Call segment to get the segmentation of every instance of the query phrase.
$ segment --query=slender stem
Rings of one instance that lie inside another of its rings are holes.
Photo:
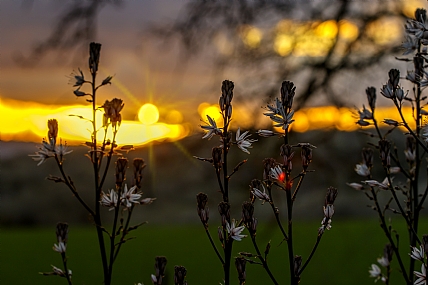
[[[107,158],[107,163],[100,183],[99,184],[99,189],[100,193],[105,181],[111,160],[113,155],[115,143],[115,139],[117,134],[117,130],[115,125],[114,129],[112,141],[111,147]]]
[[[263,266],[265,270],[268,274],[274,284],[278,285],[278,282],[277,282],[269,268],[269,267],[265,258],[264,259],[260,251],[256,242],[256,236],[254,235],[252,235],[251,238],[255,249],[258,255],[259,260],[261,261]]]
[[[224,266],[225,263],[214,242],[210,233],[208,229],[208,225],[204,225],[205,230],[207,235],[214,250],[216,254],[223,266]]]
[[[56,161],[62,176],[65,182],[65,183],[72,192],[73,194],[83,206],[90,214],[93,218],[95,215],[95,214],[93,211],[85,202],[80,196],[74,185],[72,185],[69,179],[66,175],[62,165],[59,160],[57,155],[55,153],[55,159]]]
[[[279,213],[279,212],[275,206],[274,203],[271,191],[271,186],[267,186],[270,199],[269,205],[270,204],[277,222],[278,225],[283,235],[285,240],[289,239],[288,238],[288,236],[284,229],[280,220]]]
[[[115,251],[114,255],[114,259],[113,260],[115,261],[119,253],[121,247],[124,241],[127,234],[128,234],[128,230],[131,216],[134,208],[134,204],[132,204],[132,207],[128,210],[128,214],[127,219],[125,225],[126,226],[122,229],[122,233],[121,238],[119,242],[118,246]]]
[[[290,179],[289,174],[287,174],[286,183],[286,191],[287,205],[287,209],[288,215],[287,213],[288,223],[288,237],[287,241],[288,249],[289,265],[290,271],[291,285],[297,285],[297,281],[296,277],[294,273],[294,261],[293,242],[293,238],[292,229],[293,231],[292,223],[292,219],[293,201],[291,195],[291,187],[289,186],[288,179]]]
[[[381,226],[393,249],[395,254],[396,254],[403,277],[405,280],[406,284],[410,285],[411,281],[408,276],[399,251],[393,240],[386,223],[385,218],[380,208],[379,201],[378,203],[377,196],[373,187],[371,187],[371,191],[373,200],[375,203],[375,207],[380,219],[381,219]]]
[[[302,184],[304,178],[306,174],[306,173],[303,169],[303,172],[299,174],[300,178],[296,187],[293,193],[292,197],[292,201],[295,201],[297,194]]]
[[[95,199],[95,213],[94,220],[96,227],[100,250],[103,268],[104,276],[104,285],[110,285],[111,282],[110,277],[108,270],[107,253],[106,255],[105,243],[102,228],[101,216],[100,209],[100,205],[99,201],[101,193],[99,172],[98,161],[97,137],[96,114],[96,92],[95,88],[96,76],[95,71],[92,75],[92,110],[93,115],[92,122],[93,127],[92,142],[92,160],[94,175]]]
[[[65,278],[66,278],[69,285],[72,285],[71,277],[68,271],[67,264],[67,259],[64,251],[63,253],[62,251],[61,255],[63,263],[64,268]]]
[[[304,264],[301,268],[298,273],[298,276],[300,276],[309,263],[312,258],[313,257],[316,250],[321,240],[323,234],[318,234],[316,242],[308,258]]]
[[[225,285],[229,285],[230,283],[230,267],[231,263],[232,251],[233,239],[229,237],[226,241],[225,244],[224,250],[225,258],[225,263],[223,264],[225,279]]]
[[[109,277],[111,280],[112,276],[113,266],[114,260],[115,248],[116,230],[118,218],[118,216],[120,209],[120,205],[121,199],[119,198],[116,204],[114,218],[112,232],[110,238],[110,252],[109,271]],[[121,191],[122,185],[120,185],[118,193],[118,197],[122,197],[121,196]]]

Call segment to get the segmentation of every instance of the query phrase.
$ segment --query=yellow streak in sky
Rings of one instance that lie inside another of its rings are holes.
[[[59,131],[58,136],[69,143],[81,143],[90,140],[92,126],[89,120],[92,116],[92,111],[91,107],[82,105],[66,106],[51,106],[39,104],[31,102],[24,102],[8,100],[8,101],[3,100],[0,106],[0,118],[2,123],[1,130],[1,139],[7,141],[14,140],[40,142],[42,137],[46,137],[48,119],[57,119],[59,124]],[[118,132],[116,141],[120,145],[142,145],[154,141],[161,141],[165,140],[174,141],[182,138],[188,135],[188,129],[180,124],[169,124],[152,121],[155,123],[149,124],[137,121],[123,120]],[[103,114],[101,111],[97,113],[97,120],[99,128],[101,128]],[[104,131],[100,130],[98,133],[100,141],[103,137]],[[111,130],[109,128],[108,137],[111,137]]]
[[[25,102],[9,100],[4,100],[0,103],[1,139],[5,141],[15,140],[22,141],[40,142],[42,137],[46,137],[48,119],[57,119],[59,124],[59,132],[58,136],[69,143],[82,143],[90,140],[92,126],[90,120],[92,113],[91,107],[81,105],[67,106],[60,106],[44,105],[31,102]],[[190,135],[189,123],[168,124],[157,121],[158,115],[156,106],[149,104],[142,106],[141,110],[150,110],[149,117],[139,114],[145,119],[141,121],[123,120],[117,135],[117,144],[122,145],[143,145],[153,141],[176,141]],[[361,128],[355,123],[358,119],[357,110],[348,108],[340,108],[332,106],[322,106],[302,109],[294,113],[295,122],[291,124],[291,131],[302,132],[314,130],[325,130],[354,131]],[[377,107],[375,114],[376,119],[381,126],[388,126],[381,122],[386,118],[402,122],[397,110],[392,107]],[[202,120],[206,122],[208,114],[216,120],[220,120],[218,104],[202,103],[198,109]],[[249,120],[253,120],[253,125],[264,119],[268,125],[270,120],[262,115],[253,117],[243,116],[238,109],[233,112],[233,119],[237,126],[245,126],[240,118],[244,118],[248,126]],[[414,128],[412,109],[404,106],[403,111],[405,119],[412,128]],[[98,131],[99,139],[103,138],[104,132],[101,127],[103,113],[100,110],[97,114],[97,120],[100,130]],[[111,138],[111,128],[107,134]],[[220,127],[221,122],[217,122]]]

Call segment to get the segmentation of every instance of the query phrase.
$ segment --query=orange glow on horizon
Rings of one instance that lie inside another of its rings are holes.
[[[58,119],[59,127],[58,137],[70,144],[79,144],[90,140],[92,126],[90,120],[92,113],[91,107],[82,105],[62,106],[43,105],[31,102],[25,102],[9,100],[3,100],[0,105],[0,111],[2,124],[1,129],[1,140],[10,141],[40,142],[47,132],[47,119]],[[140,146],[153,141],[175,141],[183,138],[191,134],[189,124],[182,123],[182,114],[176,110],[171,111],[171,118],[166,120],[170,123],[158,122],[159,116],[157,106],[150,104],[141,106],[138,116],[140,121],[132,120],[123,120],[118,132],[116,140],[119,145],[129,145]],[[348,108],[340,108],[333,106],[324,106],[301,109],[295,112],[294,117],[295,122],[292,123],[290,129],[297,132],[303,132],[315,130],[335,130],[351,132],[362,128],[355,123],[358,119],[357,110]],[[261,114],[254,114],[250,117],[241,115],[242,111],[238,109],[233,112],[232,118],[236,125],[246,128],[244,123],[257,126],[262,121],[266,121],[264,129],[270,124],[270,120]],[[212,117],[221,128],[222,120],[219,107],[215,104],[201,103],[198,108],[201,120],[207,121],[206,115]],[[394,107],[377,107],[375,116],[380,125],[390,127],[381,122],[385,119],[391,119],[402,122],[398,112]],[[408,107],[403,107],[403,114],[410,127],[414,128],[412,109]],[[97,112],[97,121],[99,125],[98,140],[103,139],[104,132],[101,127],[103,112]],[[107,135],[111,138],[111,127]]]
[[[66,106],[60,106],[44,105],[31,102],[24,102],[9,100],[3,100],[0,105],[0,111],[2,124],[1,129],[1,139],[4,141],[16,140],[21,141],[41,142],[41,138],[46,137],[47,129],[47,119],[58,119],[59,127],[58,137],[66,141],[70,144],[82,143],[90,140],[92,125],[90,121],[92,117],[92,107],[82,105]],[[155,106],[151,104],[146,104],[140,109],[139,116],[141,121],[122,120],[121,125],[117,134],[116,140],[119,145],[130,145],[139,146],[154,141],[162,141],[164,140],[173,141],[181,139],[189,134],[189,129],[184,124],[170,124],[158,122],[159,115]],[[102,140],[105,132],[101,128],[103,113],[98,111],[96,120],[99,128],[97,139]],[[108,135],[111,139],[111,128],[109,128]]]

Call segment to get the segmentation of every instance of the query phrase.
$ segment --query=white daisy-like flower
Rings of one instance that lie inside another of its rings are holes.
[[[358,110],[359,116],[360,116],[360,120],[371,119],[373,119],[373,115],[372,112],[365,108],[365,105],[363,105],[363,109],[362,111]]]
[[[207,114],[208,124],[209,125],[203,126],[200,127],[208,132],[201,138],[203,139],[207,138],[208,140],[212,138],[214,135],[218,135],[221,134],[221,129],[217,127],[215,120],[208,115]]]
[[[277,135],[277,133],[273,132],[273,131],[261,129],[262,130],[258,130],[257,133],[259,136],[264,137],[271,137]]]
[[[347,185],[355,189],[356,190],[361,190],[363,189],[363,185],[358,183],[347,183]]]
[[[424,24],[416,20],[410,19],[408,19],[405,25],[405,29],[408,34],[412,34],[415,35],[416,38],[422,38],[424,33],[427,29]]]
[[[422,264],[421,268],[421,272],[414,271],[415,276],[418,278],[414,283],[414,285],[425,285],[427,284],[426,279],[426,269],[425,264]]]
[[[100,204],[104,206],[109,207],[109,211],[114,210],[115,206],[116,207],[118,199],[118,196],[115,190],[111,189],[109,194],[105,194],[104,192],[101,193],[101,197]]]
[[[383,257],[377,259],[377,262],[384,267],[388,267],[390,263],[388,259],[388,257],[387,259],[384,255]]]
[[[423,246],[420,246],[419,249],[416,247],[412,247],[412,251],[410,255],[412,259],[423,261],[424,257],[424,250]]]
[[[53,155],[49,150],[40,148],[40,151],[36,152],[35,154],[29,155],[34,161],[38,161],[40,162],[36,165],[38,166],[45,162],[48,158],[53,157]]]
[[[378,265],[374,264],[373,265],[372,263],[371,268],[369,271],[370,277],[375,278],[380,278],[382,275],[381,270]]]
[[[397,167],[390,167],[389,170],[391,174],[396,174],[400,172],[401,172],[401,171],[400,167],[396,166]]]
[[[366,181],[361,181],[364,183],[372,187],[376,187],[380,188],[384,190],[388,190],[389,189],[388,185],[381,183],[375,180],[364,180]]]
[[[242,151],[247,153],[250,154],[250,152],[246,149],[248,148],[252,148],[251,144],[257,141],[257,139],[247,139],[252,135],[247,133],[249,132],[247,131],[245,131],[245,132],[241,134],[240,132],[240,128],[239,127],[236,133],[236,143],[238,146]]]
[[[157,284],[157,279],[155,275],[153,274],[151,274],[151,280],[153,284]]]
[[[53,275],[57,275],[60,276],[65,277],[65,272],[61,269],[57,267],[52,265],[50,266],[52,266],[53,274]],[[72,275],[72,271],[70,270],[68,270],[68,275],[70,276]]]
[[[406,41],[402,43],[401,47],[405,50],[404,51],[403,55],[406,55],[412,53],[417,50],[417,45],[418,39],[414,37],[408,36],[406,37]]]
[[[273,168],[271,168],[270,175],[270,177],[281,182],[284,182],[285,176],[285,174],[282,169],[279,165],[278,165]]]
[[[286,130],[291,123],[295,121],[291,118],[293,118],[294,114],[293,110],[287,114],[286,114],[281,102],[277,97],[276,100],[276,106],[274,106],[268,105],[267,107],[269,111],[270,112],[264,113],[263,112],[264,115],[270,117],[271,120],[275,123],[277,123],[273,125],[276,127],[282,127],[283,130]]]
[[[59,253],[65,253],[66,251],[66,244],[63,242],[59,242],[58,244],[54,244],[53,249],[55,251]]]
[[[361,164],[357,164],[355,168],[355,172],[356,171],[358,175],[363,176],[365,177],[370,175],[370,171],[366,164],[362,163]]]
[[[270,202],[270,198],[268,194],[267,194],[264,186],[262,184],[263,192],[256,188],[253,188],[253,191],[251,191],[252,194],[260,200],[264,202]]]
[[[154,200],[155,202],[156,198],[145,198],[141,200],[140,203],[142,205],[146,205],[151,204]]]
[[[60,156],[63,156],[68,154],[74,151],[72,150],[67,151],[67,146],[65,143],[63,146],[62,142],[60,145],[55,148],[55,153]]]
[[[231,238],[237,241],[241,241],[242,239],[243,238],[247,236],[241,234],[242,232],[245,228],[245,226],[236,227],[235,225],[235,221],[233,218],[231,223],[230,225],[227,221],[226,224],[226,228],[228,233]]]
[[[138,204],[141,203],[137,200],[141,198],[141,194],[137,193],[133,193],[137,190],[137,187],[135,186],[131,187],[128,191],[127,183],[126,185],[125,183],[124,190],[121,197],[121,201],[125,207],[130,208],[132,205],[132,203]]]

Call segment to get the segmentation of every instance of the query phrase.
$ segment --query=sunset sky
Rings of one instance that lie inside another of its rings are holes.
[[[150,101],[167,108],[177,108],[185,102],[179,98],[189,92],[187,76],[195,76],[189,69],[184,75],[177,72],[178,59],[174,51],[151,38],[145,32],[150,24],[172,21],[186,1],[145,1],[124,1],[120,6],[108,5],[102,8],[97,18],[97,34],[93,40],[102,43],[100,76],[115,75],[113,82],[118,83],[104,89],[100,94],[101,98],[120,97],[124,99],[128,109],[133,109],[134,116],[142,104]],[[34,46],[49,36],[59,17],[74,1],[43,1],[24,1],[2,1],[0,12],[1,18],[0,29],[2,35],[1,42],[1,68],[0,87],[1,97],[26,101],[33,101],[46,104],[70,104],[83,103],[72,94],[73,89],[69,82],[69,75],[79,67],[86,72],[87,50],[75,49],[72,54],[61,55],[57,52],[51,52],[31,68],[23,68],[13,59],[19,56],[28,56]],[[192,90],[197,93],[202,90]],[[187,100],[193,100],[187,95]]]
[[[100,105],[104,100],[116,97],[123,99],[125,103],[123,114],[125,120],[138,122],[138,112],[144,104],[151,103],[158,107],[160,122],[175,124],[191,121],[196,129],[201,115],[201,109],[198,115],[198,106],[205,102],[206,107],[216,103],[220,92],[212,90],[212,66],[201,57],[193,59],[188,62],[183,61],[180,48],[170,43],[166,44],[158,38],[149,35],[148,30],[153,24],[171,23],[183,12],[187,1],[165,0],[137,0],[133,1],[121,1],[120,5],[105,4],[96,18],[96,33],[93,40],[102,44],[99,76],[100,80],[109,75],[114,75],[112,85],[100,90],[98,100]],[[34,107],[45,108],[45,112],[56,112],[61,105],[88,105],[83,99],[74,97],[70,79],[72,72],[81,69],[87,73],[88,48],[78,48],[62,53],[55,51],[50,52],[31,67],[24,67],[18,63],[17,58],[25,58],[30,55],[33,47],[47,39],[60,18],[69,6],[80,2],[72,1],[51,1],[22,0],[18,1],[2,1],[0,5],[0,39],[1,57],[0,96],[3,105],[11,106],[17,110]],[[257,38],[257,30],[251,30],[251,36],[242,40],[251,46]],[[363,92],[365,87],[361,87],[362,96],[354,96],[355,106],[360,106],[365,99]],[[243,75],[225,73],[238,86]],[[39,122],[33,124],[41,128],[40,133],[44,132],[45,125]],[[32,105],[28,102],[33,102],[40,105]],[[334,110],[335,115],[342,111]],[[187,132],[193,131],[187,127]],[[262,105],[262,101],[255,103]],[[179,121],[176,117],[182,116]]]

